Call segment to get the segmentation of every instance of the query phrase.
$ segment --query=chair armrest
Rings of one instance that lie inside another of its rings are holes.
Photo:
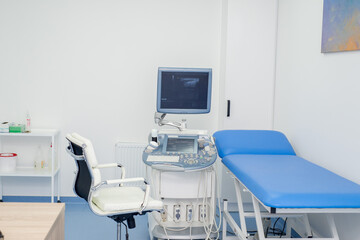
[[[140,178],[135,178],[119,179],[109,180],[105,181],[107,185],[116,184],[120,184],[134,182],[145,182],[143,183],[148,184],[144,178],[138,177]]]
[[[134,182],[143,182],[148,185],[147,181],[143,178],[129,178],[127,179],[116,179],[103,181],[91,188],[92,191],[94,191],[101,187],[101,186],[105,185],[120,184]]]
[[[146,182],[145,180],[146,185],[146,189],[145,191],[143,203],[141,205],[141,210],[139,211],[141,215],[142,212],[146,207],[147,206],[150,193],[150,185],[146,183]]]
[[[107,164],[99,164],[95,167],[98,168],[104,168],[119,167],[124,167],[120,164],[114,163],[109,163]]]
[[[125,167],[120,164],[116,163],[111,163],[107,164],[98,164],[95,168],[99,169],[106,168],[117,167],[121,168],[121,179],[125,179],[125,176],[126,172]]]

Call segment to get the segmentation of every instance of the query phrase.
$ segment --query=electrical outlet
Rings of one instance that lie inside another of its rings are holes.
[[[167,221],[167,214],[168,206],[166,205],[164,205],[164,210],[161,214],[162,221],[165,222]]]
[[[201,222],[205,222],[207,217],[207,205],[200,204],[199,207],[199,221]]]
[[[181,214],[181,212],[180,205],[174,205],[174,209],[173,218],[174,222],[180,222]]]
[[[186,205],[186,220],[187,222],[191,222],[193,218],[193,209],[192,205]]]

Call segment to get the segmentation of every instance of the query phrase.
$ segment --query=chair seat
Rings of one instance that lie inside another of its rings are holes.
[[[142,202],[143,202],[145,193],[141,188],[137,187],[113,187],[109,188],[102,188],[95,192],[92,198],[92,202],[101,210],[105,212],[112,212],[116,211],[123,212],[121,211],[132,212],[130,211],[136,212],[140,210]],[[151,210],[161,210],[163,205],[161,201],[155,200],[149,197],[148,203],[144,211]]]

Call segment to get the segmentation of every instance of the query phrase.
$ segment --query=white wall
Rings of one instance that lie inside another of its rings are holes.
[[[360,82],[358,78],[360,55],[360,51],[325,54],[321,54],[322,14],[323,0],[280,0],[278,35],[277,68],[275,111],[275,128],[286,133],[299,155],[336,173],[360,184],[359,170],[360,166],[360,130],[359,126],[360,118],[359,104],[360,100]],[[354,214],[337,215],[336,220],[342,240],[359,239],[360,230],[356,227],[360,224],[360,215]]]
[[[11,121],[20,122],[24,120],[27,108],[31,114],[34,128],[57,128],[61,130],[62,147],[61,152],[62,169],[61,174],[62,196],[73,195],[72,188],[74,164],[64,151],[65,145],[64,134],[75,131],[86,136],[92,140],[100,162],[113,162],[115,141],[145,142],[150,129],[154,127],[153,116],[155,111],[157,70],[158,66],[191,67],[213,67],[213,93],[212,112],[207,115],[188,116],[189,128],[200,128],[215,131],[218,121],[218,101],[221,10],[221,2],[217,0],[151,0],[126,0],[122,1],[108,0],[58,0],[10,1],[0,0],[0,121]],[[14,179],[7,178],[5,183],[4,195],[40,195],[49,194],[48,186],[42,180]],[[184,116],[178,116],[172,119],[180,119]],[[39,187],[32,188],[35,182]]]

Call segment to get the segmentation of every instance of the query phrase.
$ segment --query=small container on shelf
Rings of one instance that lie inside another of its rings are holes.
[[[0,171],[3,172],[12,172],[16,170],[17,154],[15,153],[0,153]]]
[[[50,149],[49,147],[46,161],[45,166],[46,167],[50,170],[51,170],[53,166],[52,165],[52,150],[53,152],[52,146],[53,148],[52,143],[50,143]]]
[[[45,160],[41,146],[39,145],[36,152],[34,160],[34,168],[37,169],[44,169],[45,167]]]
[[[12,133],[23,133],[25,130],[25,125],[23,124],[11,124],[9,127],[9,132]]]
[[[9,133],[9,123],[7,122],[4,122],[0,123],[0,133]]]
[[[26,133],[30,133],[31,131],[31,118],[28,110],[26,117],[26,121],[25,130]]]

